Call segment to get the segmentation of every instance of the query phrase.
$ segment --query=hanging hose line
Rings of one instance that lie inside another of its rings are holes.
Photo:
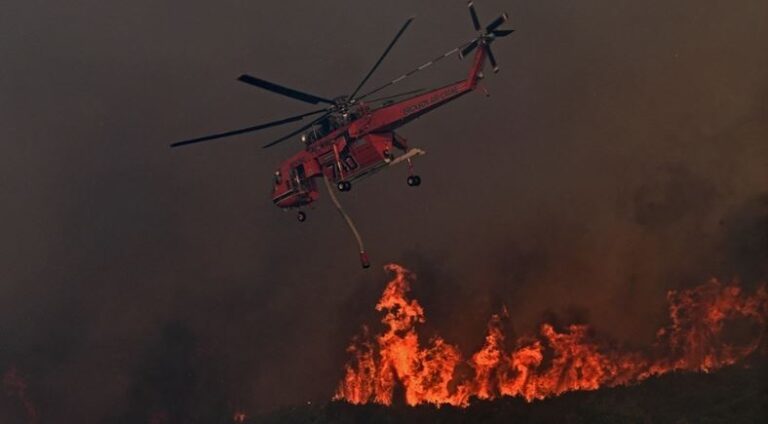
[[[350,217],[344,210],[337,198],[327,175],[324,175],[324,181],[328,192],[336,208],[345,221],[356,239],[358,245],[361,264],[363,268],[368,268],[370,265],[369,259],[364,247],[362,239],[358,231]]]

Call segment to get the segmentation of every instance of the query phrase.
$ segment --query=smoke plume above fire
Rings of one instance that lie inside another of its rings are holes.
[[[384,331],[374,336],[366,326],[347,349],[352,357],[345,367],[345,374],[333,398],[355,404],[374,403],[388,405],[400,401],[395,395],[402,391],[405,403],[412,406],[422,404],[467,406],[473,398],[488,400],[505,396],[520,397],[530,401],[556,396],[569,391],[588,390],[637,383],[651,377],[673,372],[709,372],[738,362],[753,354],[765,353],[764,337],[768,315],[768,292],[764,283],[752,293],[745,292],[737,282],[725,283],[713,279],[692,288],[669,291],[667,295],[669,322],[657,331],[655,343],[643,349],[630,349],[598,335],[586,324],[557,325],[545,322],[540,325],[538,333],[514,338],[505,337],[504,324],[511,314],[505,309],[490,317],[483,347],[465,358],[458,347],[437,335],[425,342],[419,338],[417,327],[426,321],[425,312],[417,300],[407,297],[415,275],[400,265],[390,264],[384,268],[393,274],[375,309],[383,314]]]

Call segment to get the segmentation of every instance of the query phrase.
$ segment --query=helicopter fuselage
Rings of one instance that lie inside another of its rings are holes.
[[[370,111],[364,104],[359,105],[360,114],[348,122],[332,130],[318,139],[307,143],[305,149],[282,162],[274,175],[272,199],[276,206],[286,209],[306,206],[319,198],[316,178],[327,178],[335,183],[350,183],[370,175],[386,166],[409,160],[414,155],[406,140],[394,131],[398,128],[431,111],[476,89],[480,80],[485,59],[485,49],[477,49],[470,72],[466,79]]]

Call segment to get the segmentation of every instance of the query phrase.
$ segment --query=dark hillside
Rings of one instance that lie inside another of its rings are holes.
[[[528,404],[522,400],[510,398],[485,402],[475,402],[466,409],[450,407],[410,407],[404,406],[388,407],[368,405],[358,406],[338,402],[287,408],[257,417],[247,422],[280,424],[319,423],[442,423],[446,424],[465,423],[652,423],[768,423],[768,362],[763,361],[749,366],[736,366],[710,374],[674,374],[652,379],[635,386],[602,389],[590,392],[572,392],[559,397]]]

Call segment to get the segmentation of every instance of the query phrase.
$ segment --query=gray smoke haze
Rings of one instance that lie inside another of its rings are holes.
[[[302,224],[273,206],[269,198],[270,172],[299,147],[298,141],[265,151],[259,147],[290,128],[172,151],[166,145],[181,139],[247,126],[308,110],[305,105],[236,82],[243,72],[329,97],[352,91],[408,15],[418,17],[370,83],[381,83],[473,37],[464,1],[146,1],[129,2],[9,0],[0,14],[0,197],[0,373],[14,366],[24,375],[43,422],[139,422],[162,410],[171,419],[212,416],[219,410],[263,411],[280,405],[327,400],[341,375],[345,346],[361,324],[377,322],[373,307],[386,279],[379,267],[396,260],[420,275],[413,291],[427,310],[426,332],[438,332],[468,353],[481,344],[487,318],[506,304],[516,332],[530,331],[545,314],[588,321],[604,334],[629,343],[646,344],[665,316],[665,291],[714,277],[741,277],[747,286],[768,278],[768,3],[758,0],[726,2],[681,0],[623,1],[475,1],[484,22],[506,9],[517,33],[493,45],[503,71],[483,82],[492,95],[471,94],[403,128],[400,133],[429,154],[415,164],[424,182],[417,191],[405,186],[406,169],[394,169],[360,184],[342,198],[363,234],[374,262],[371,270],[359,271],[353,240],[325,197]],[[463,77],[469,63],[450,60],[403,85],[402,89],[434,86]],[[0,403],[1,422],[24,422],[22,407],[6,396]]]

